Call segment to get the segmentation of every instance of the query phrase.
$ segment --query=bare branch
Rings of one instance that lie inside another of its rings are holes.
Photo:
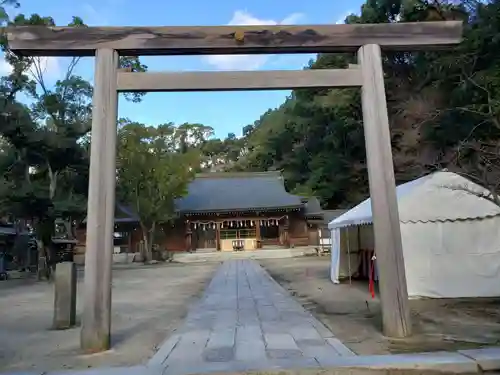
[[[47,94],[48,90],[45,84],[44,75],[45,72],[47,67],[46,66],[42,68],[42,58],[38,57],[31,57],[30,59],[32,63],[31,66],[30,71],[34,79],[40,86],[45,94]]]
[[[82,57],[73,57],[71,61],[68,66],[65,76],[64,80],[66,80],[66,81],[70,79],[72,75],[74,70],[79,62],[81,58]],[[64,87],[62,94],[62,100],[64,101],[66,97],[67,87]]]
[[[462,191],[475,196],[479,198],[484,199],[500,207],[500,202],[499,198],[497,194],[491,194],[493,193],[489,191],[487,192],[483,192],[471,189],[468,185],[464,184],[462,185],[444,185],[441,187],[446,188],[455,191]]]
[[[472,76],[465,73],[465,69],[466,68],[462,67],[463,77],[470,83],[479,89],[485,92],[487,96],[487,101],[486,105],[488,106],[488,113],[486,114],[477,111],[469,110],[467,111],[474,113],[479,114],[483,116],[488,116],[497,129],[500,129],[500,122],[493,111],[493,107],[492,103],[493,101],[491,91],[487,89],[488,88],[482,85],[472,78],[479,72],[475,72]],[[459,108],[462,110],[468,110],[463,108]]]

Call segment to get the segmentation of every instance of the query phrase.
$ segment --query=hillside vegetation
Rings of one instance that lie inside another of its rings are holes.
[[[460,172],[497,193],[500,182],[500,0],[485,3],[470,1],[446,2],[414,0],[401,1],[379,0],[367,0],[359,15],[348,16],[345,23],[379,23],[421,21],[464,20],[464,42],[452,51],[422,53],[392,53],[384,55],[385,81],[391,130],[395,172],[398,184],[435,170],[445,168]],[[349,207],[368,195],[368,187],[361,108],[360,90],[356,89],[295,90],[279,108],[267,110],[253,125],[244,128],[245,137],[240,140],[243,151],[231,169],[256,171],[272,169],[282,169],[290,190],[307,195],[318,195],[327,208]],[[348,64],[357,62],[354,54],[320,54],[306,69],[346,68]]]

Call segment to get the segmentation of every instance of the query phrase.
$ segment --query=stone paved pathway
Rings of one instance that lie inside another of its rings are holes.
[[[319,367],[341,356],[351,356],[355,354],[335,338],[333,334],[298,303],[279,285],[270,276],[259,264],[252,260],[233,260],[225,262],[220,266],[201,299],[191,308],[183,326],[165,342],[150,362],[149,366],[160,366],[165,368],[164,375],[177,375],[221,371],[239,371],[278,368]]]

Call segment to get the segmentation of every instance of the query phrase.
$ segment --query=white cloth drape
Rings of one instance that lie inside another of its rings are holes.
[[[339,284],[340,262],[340,228],[331,230],[331,270],[330,275],[332,283]]]

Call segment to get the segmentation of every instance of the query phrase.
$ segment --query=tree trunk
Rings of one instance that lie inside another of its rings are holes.
[[[143,226],[141,224],[141,228],[144,244],[143,248],[142,246],[141,249],[141,254],[142,260],[145,264],[148,260],[148,253],[147,249],[149,246],[149,242],[148,233],[147,229]]]
[[[53,172],[53,171],[49,162],[47,162],[48,171],[49,177],[49,197],[51,201],[54,199],[56,191],[57,183],[58,171]]]
[[[50,217],[47,217],[39,220],[36,230],[37,242],[39,258],[38,265],[38,276],[39,280],[44,278],[50,281],[52,273],[56,263],[55,254],[55,250],[52,244],[52,238],[54,231],[54,219]]]
[[[74,226],[73,226],[71,218],[64,220],[64,225],[66,232],[67,238],[70,239],[74,239],[76,238],[76,234]]]
[[[153,222],[149,233],[149,247],[147,248],[149,259],[149,260],[153,260],[153,247],[155,238],[155,234],[156,224],[157,223]]]
[[[36,243],[37,243],[38,252],[37,275],[38,280],[47,279],[49,278],[48,271],[47,261],[46,250],[43,241],[37,239]]]
[[[145,263],[149,262],[152,258],[151,257],[151,252],[150,250],[152,246],[151,241],[150,231],[152,230],[142,223],[140,223],[143,239],[144,243],[144,247],[140,250],[142,250],[142,254],[141,255],[143,259],[144,264]]]

